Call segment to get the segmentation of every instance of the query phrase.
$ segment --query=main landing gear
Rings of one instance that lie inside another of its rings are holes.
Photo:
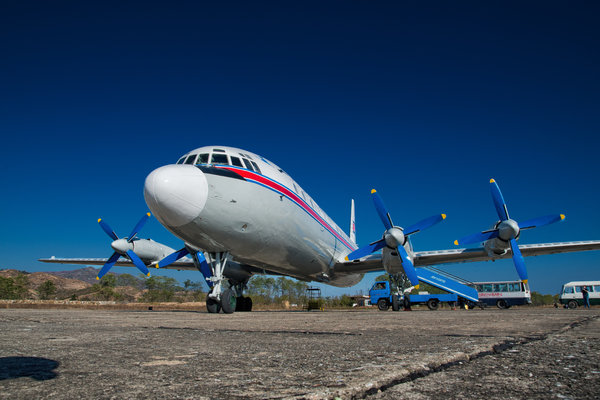
[[[252,302],[251,298],[243,296],[243,292],[246,288],[247,280],[242,282],[235,282],[225,277],[223,273],[228,260],[229,252],[207,253],[205,262],[203,254],[199,252],[193,255],[194,263],[199,271],[203,274],[208,284],[211,289],[206,299],[206,305],[208,313],[218,313],[221,311],[226,314],[230,314],[236,311],[252,311]],[[209,268],[206,268],[207,264]]]

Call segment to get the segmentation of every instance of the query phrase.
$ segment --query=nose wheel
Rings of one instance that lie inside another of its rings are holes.
[[[206,305],[208,313],[218,313],[222,311],[226,314],[230,314],[236,311],[251,311],[252,307],[252,300],[248,297],[243,297],[243,292],[246,287],[247,281],[241,282],[237,282],[229,281],[229,285],[225,285],[226,278],[224,274],[225,267],[229,257],[229,252],[215,253],[206,253],[206,261],[204,264],[199,260],[205,256],[200,257],[198,252],[193,255],[194,262],[199,271],[203,274],[208,284],[211,289],[206,299]]]

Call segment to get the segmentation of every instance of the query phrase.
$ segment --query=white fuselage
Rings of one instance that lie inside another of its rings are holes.
[[[147,177],[145,185],[145,199],[152,212],[166,228],[190,246],[211,253],[228,252],[236,262],[305,280],[320,280],[336,286],[348,286],[358,283],[363,276],[359,274],[335,276],[331,268],[356,248],[355,244],[319,207],[292,178],[274,164],[255,154],[239,149],[220,146],[201,147],[188,153],[177,164],[165,166],[154,171]]]

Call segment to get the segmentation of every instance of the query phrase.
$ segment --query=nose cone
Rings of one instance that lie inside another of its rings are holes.
[[[187,224],[196,218],[203,209],[206,203],[208,192],[208,186],[205,175],[196,167],[191,165],[167,165],[159,168],[150,173],[146,179],[144,189],[144,195],[147,205],[160,222],[171,227],[177,227]]]

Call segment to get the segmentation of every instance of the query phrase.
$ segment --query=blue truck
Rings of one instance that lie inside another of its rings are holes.
[[[414,294],[401,297],[396,294],[392,294],[389,281],[376,281],[369,292],[370,300],[371,304],[377,304],[379,311],[386,311],[391,307],[394,311],[398,311],[402,307],[407,308],[411,305],[420,304],[426,304],[430,310],[437,310],[441,302],[446,302],[452,306],[456,305],[458,301],[458,295],[453,293],[439,294]]]

